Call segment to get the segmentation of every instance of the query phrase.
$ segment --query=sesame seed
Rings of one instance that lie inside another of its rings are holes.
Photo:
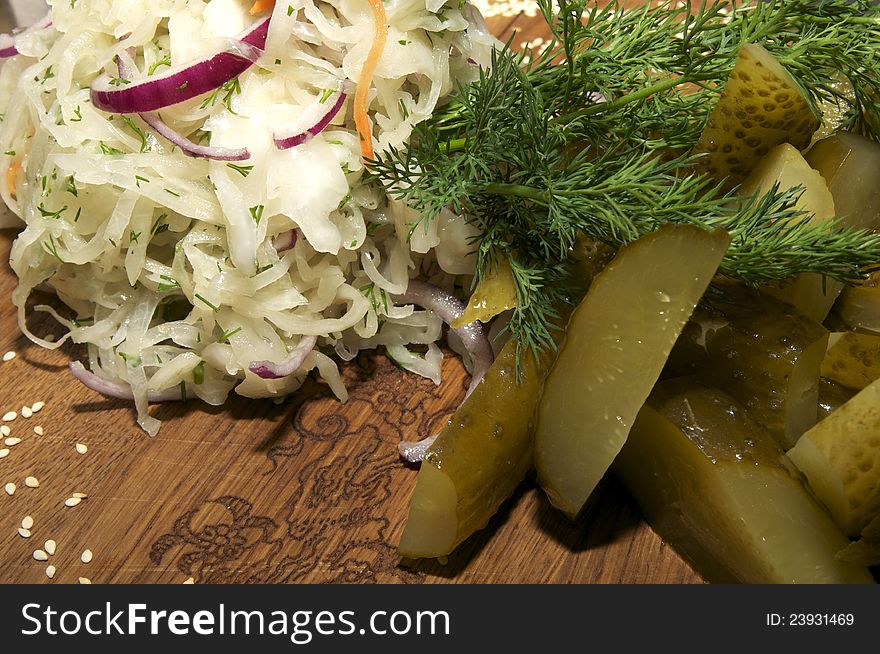
[[[0,435],[4,436],[5,437],[10,435],[11,433],[11,428],[7,425],[3,425],[1,426],[0,427]]]
[[[80,559],[81,558],[82,563],[87,564],[91,562],[93,558],[93,554],[91,550],[87,549],[82,552]]]
[[[92,583],[90,579],[83,577],[79,577],[78,580],[79,584],[83,584],[87,585]]]
[[[9,437],[4,440],[5,445],[10,447],[19,444],[21,441],[21,439],[16,437]]]
[[[17,487],[14,483],[10,482],[5,485],[4,489],[7,494],[11,496],[15,493]]]
[[[54,555],[56,551],[57,544],[54,540],[50,539],[45,542],[44,547],[46,552],[50,555]]]
[[[35,488],[39,487],[40,483],[38,479],[32,476],[28,476],[25,480],[25,485],[30,488]]]
[[[55,566],[53,565],[49,565],[46,569],[45,573],[47,577],[51,579],[55,576],[56,570]]]
[[[2,358],[4,362],[6,362],[10,361],[16,357],[16,353],[13,351],[9,351],[4,354]]]
[[[43,401],[38,401],[31,406],[31,410],[34,414],[35,413],[39,412],[45,406],[45,402]]]
[[[38,425],[33,428],[34,433],[39,436],[43,436],[44,434],[44,428],[40,425]]]
[[[2,416],[2,421],[7,422],[15,420],[17,417],[17,413],[14,411],[9,411]]]
[[[81,493],[82,492],[77,492],[72,494],[72,498],[76,498],[83,499],[88,497],[87,494]]]
[[[22,519],[21,523],[21,527],[28,530],[32,528],[34,524],[34,520],[32,516],[28,515]]]
[[[189,577],[186,581],[183,582],[183,584],[194,584],[195,582],[194,578],[193,577]]]
[[[66,499],[64,503],[67,507],[74,507],[77,505],[81,502],[81,498],[76,497],[72,497],[67,499]]]
[[[88,446],[82,443],[77,443],[75,447],[77,453],[81,454],[81,455],[85,454],[88,450]]]
[[[9,454],[10,450],[6,448],[2,449],[0,449],[0,459],[7,457]]]
[[[29,529],[23,528],[19,528],[18,530],[18,534],[23,538],[28,538],[31,536],[31,532]]]
[[[33,558],[38,561],[45,561],[49,558],[45,551],[38,549],[33,552]]]
[[[31,408],[26,406],[25,406],[21,409],[20,413],[23,418],[28,418],[32,417],[33,413]]]

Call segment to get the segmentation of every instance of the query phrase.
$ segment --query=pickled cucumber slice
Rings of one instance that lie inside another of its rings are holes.
[[[746,196],[754,193],[765,194],[778,184],[780,192],[799,187],[804,191],[795,205],[797,209],[813,214],[812,222],[828,221],[836,217],[834,200],[823,177],[808,164],[800,153],[792,145],[784,144],[772,150],[757,166],[742,185],[741,190]],[[841,283],[824,278],[821,274],[800,274],[793,279],[766,285],[765,290],[772,295],[795,306],[805,315],[819,322],[823,321],[843,288]]]
[[[505,344],[481,382],[450,419],[428,451],[420,469],[406,525],[398,548],[402,555],[413,558],[444,557],[470,535],[485,526],[504,500],[508,498],[533,466],[533,431],[535,410],[546,373],[555,354],[547,350],[539,362],[527,355],[521,358],[522,376],[518,384],[516,378],[516,343],[512,340]],[[585,288],[606,263],[609,257],[606,248],[596,243],[584,243],[578,249],[573,271]],[[566,309],[560,309],[561,315],[566,316]]]
[[[519,384],[516,379],[516,343],[512,340],[506,344],[481,382],[453,416],[428,451],[419,471],[407,521],[399,546],[401,555],[413,558],[445,556],[474,532],[484,527],[503,501],[510,496],[532,467],[533,459],[532,427],[534,414],[547,362],[536,363],[529,355],[522,359],[523,376]]]
[[[880,377],[880,336],[876,335],[846,332],[830,334],[829,345],[821,366],[821,375],[847,387],[860,390]]]
[[[841,132],[817,142],[806,155],[806,162],[822,175],[833,198],[835,212],[845,225],[859,229],[873,229],[880,226],[880,145],[859,135]]]
[[[472,294],[464,313],[452,323],[453,329],[475,321],[488,322],[497,315],[516,306],[516,288],[509,263],[505,260],[500,260],[495,269],[483,277]]]
[[[756,44],[747,44],[742,47],[724,90],[719,99],[695,148],[695,153],[707,153],[701,164],[705,171],[720,181],[725,179],[729,188],[742,182],[762,157],[781,143],[790,143],[799,151],[807,146],[819,123],[803,91],[794,79],[768,51]]]
[[[875,381],[803,435],[787,455],[804,474],[817,497],[827,506],[838,525],[850,536],[857,536],[876,514],[880,514],[880,381]]]
[[[867,285],[849,286],[844,289],[834,307],[835,312],[840,319],[850,328],[880,333],[880,286]]]
[[[818,418],[818,392],[821,363],[827,349],[828,331],[787,304],[758,291],[740,286],[727,286],[724,296],[711,305],[698,308],[670,357],[670,367],[679,374],[696,373],[706,384],[726,391],[746,407],[784,449],[791,447],[804,432],[815,424]]]
[[[571,518],[575,517],[621,448],[638,411],[656,381],[681,330],[711,280],[729,244],[729,236],[722,232],[709,233],[692,226],[667,225],[624,248],[596,279],[569,322],[563,346],[545,385],[538,411],[535,446],[538,480],[553,504]]]
[[[692,379],[683,378],[659,383],[639,414],[626,444],[614,464],[614,469],[636,499],[653,528],[710,582],[735,583],[873,583],[867,568],[842,562],[834,557],[849,542],[828,515],[783,465],[783,455],[769,436],[734,399],[720,391],[701,386]]]

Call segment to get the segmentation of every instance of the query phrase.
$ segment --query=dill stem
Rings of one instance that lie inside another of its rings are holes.
[[[535,188],[523,185],[500,183],[492,183],[485,186],[485,192],[489,194],[515,196],[533,200],[537,202],[546,202],[546,192]]]
[[[684,84],[693,83],[710,80],[718,76],[708,73],[698,75],[684,75],[670,78],[608,102],[593,104],[582,109],[560,116],[557,120],[563,124],[570,123],[577,119],[605,112],[611,112],[621,108],[630,103],[641,100]]]

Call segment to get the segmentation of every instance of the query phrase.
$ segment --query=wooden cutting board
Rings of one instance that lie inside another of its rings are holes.
[[[638,510],[615,479],[607,476],[585,514],[574,524],[552,509],[533,481],[527,481],[488,526],[465,543],[442,565],[435,561],[402,562],[395,548],[404,525],[417,471],[400,462],[395,449],[400,440],[417,440],[436,431],[463,398],[467,378],[456,356],[446,353],[442,386],[399,370],[380,355],[364,354],[344,369],[351,399],[340,405],[322,384],[309,381],[297,396],[280,405],[232,396],[226,407],[214,408],[195,401],[153,407],[153,414],[164,422],[158,437],[150,439],[137,425],[130,405],[105,399],[80,385],[67,371],[67,363],[83,353],[72,346],[46,352],[20,335],[10,297],[17,281],[7,263],[0,266],[0,354],[12,350],[16,358],[0,363],[0,414],[15,410],[8,437],[21,439],[0,462],[0,485],[16,483],[14,495],[0,494],[0,583],[75,583],[82,576],[96,583],[218,583],[690,583],[702,580],[640,520]],[[500,7],[487,12],[493,33],[506,35],[515,29],[519,43],[543,36],[543,20],[525,15],[505,16]],[[37,314],[28,321],[38,334],[62,334],[59,326]],[[6,263],[15,231],[0,231],[0,259]],[[56,553],[41,563],[32,556],[50,538],[57,543]],[[28,539],[17,533],[26,515],[34,518]],[[27,418],[21,408],[45,401],[45,408]],[[75,492],[88,495],[77,506],[64,505]],[[86,548],[94,554],[90,564],[80,560]],[[52,581],[45,574],[49,564],[57,569]],[[26,486],[28,476],[37,478],[39,487]]]

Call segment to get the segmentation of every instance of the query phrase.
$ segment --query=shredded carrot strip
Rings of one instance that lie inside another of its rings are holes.
[[[260,13],[264,11],[273,9],[276,3],[276,0],[256,0],[250,10],[250,15],[255,15]]]
[[[367,111],[367,98],[374,74],[385,47],[388,31],[387,20],[382,0],[369,0],[374,16],[375,24],[374,39],[359,78],[354,100],[354,115],[355,123],[360,139],[362,155],[364,159],[373,159],[372,130]]]
[[[15,184],[16,178],[21,167],[21,163],[19,159],[15,159],[8,167],[6,173],[6,182],[10,194],[13,198],[17,198],[17,194]]]

